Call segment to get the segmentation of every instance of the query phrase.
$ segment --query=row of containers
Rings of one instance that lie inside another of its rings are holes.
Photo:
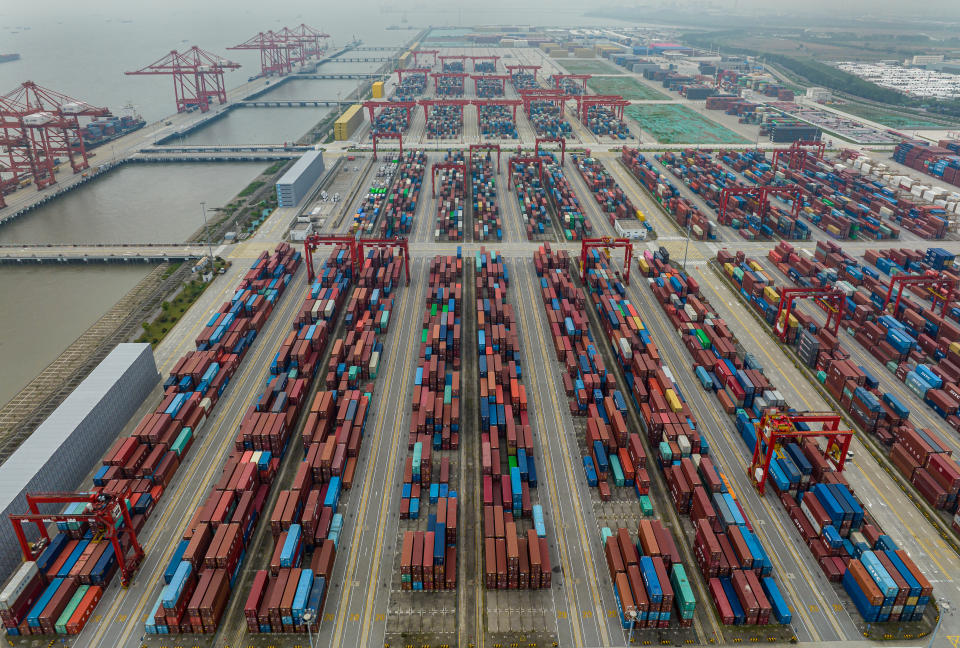
[[[913,561],[882,530],[862,504],[841,473],[835,472],[826,452],[809,438],[780,438],[771,467],[769,481],[823,573],[833,582],[840,582],[866,622],[913,621],[921,619],[931,596],[931,587]],[[693,359],[692,367],[705,391],[715,394],[723,410],[734,418],[735,426],[750,454],[758,442],[761,416],[772,410],[791,412],[781,395],[773,387],[752,355],[738,353],[739,343],[690,277],[676,271],[656,255],[650,254],[648,260],[651,291],[673,326],[682,333],[685,346]],[[792,423],[797,431],[811,430],[804,422]]]
[[[410,427],[407,439],[408,454],[404,461],[400,508],[400,583],[403,591],[426,591],[455,590],[457,585],[458,509],[457,488],[460,476],[454,459],[459,446],[461,407],[461,346],[463,303],[463,263],[458,251],[458,256],[435,256],[430,261],[426,295],[411,401]],[[434,472],[435,459],[439,459],[439,470]]]
[[[634,177],[647,191],[665,212],[682,228],[689,228],[690,236],[697,240],[715,240],[719,235],[719,225],[701,212],[697,206],[680,194],[679,189],[657,170],[652,163],[638,150],[624,146],[621,152],[621,161]]]
[[[435,181],[439,183],[439,189],[437,193],[437,212],[435,221],[434,240],[439,241],[462,241],[464,237],[466,201],[466,179],[463,171],[458,168],[442,168],[433,171]],[[443,158],[442,163],[449,164],[464,164],[465,158],[462,151],[448,151]]]
[[[538,137],[561,137],[566,138],[572,135],[572,127],[565,119],[562,105],[550,100],[535,100],[530,102],[528,117]]]
[[[379,229],[381,238],[391,238],[408,235],[411,231],[427,166],[426,154],[421,150],[405,151],[400,159],[392,185],[378,209],[383,210]],[[378,214],[374,213],[372,217],[376,218]]]
[[[622,229],[616,226],[616,221],[635,221],[639,220],[645,224],[648,230],[652,228],[645,222],[645,216],[632,202],[613,177],[606,169],[600,160],[591,157],[588,150],[585,155],[572,155],[573,163],[592,194],[600,211],[606,214],[610,225],[618,232]]]
[[[847,156],[836,162],[821,160],[809,153],[802,156],[797,168],[782,167],[775,171],[762,151],[749,151],[738,153],[729,153],[720,157],[725,164],[751,182],[760,185],[773,185],[799,189],[805,198],[799,215],[837,239],[855,238],[869,240],[899,239],[901,227],[916,232],[923,238],[940,238],[944,235],[935,231],[925,232],[927,214],[937,216],[938,207],[905,198],[902,192],[895,191],[879,181],[841,163]]]
[[[547,193],[540,178],[538,166],[525,162],[516,162],[509,166],[510,170],[509,185],[515,195],[524,225],[527,240],[545,240],[553,238],[553,224],[548,208]]]
[[[482,249],[474,255],[474,269],[477,325],[478,387],[482,481],[484,580],[486,589],[549,589],[553,579],[543,507],[537,501],[538,474],[532,427],[529,422],[529,406],[521,361],[517,320],[513,304],[507,299],[511,280],[500,255]]]
[[[471,214],[473,229],[473,238],[474,242],[497,241],[503,240],[503,230],[497,192],[497,175],[494,168],[491,153],[473,154],[469,164],[471,188]]]
[[[504,96],[504,87],[499,79],[489,79],[480,77],[476,82],[476,96],[479,98],[495,98]]]
[[[436,105],[427,109],[428,115],[426,119],[425,134],[428,139],[460,139],[463,130],[464,108],[460,106]]]
[[[272,547],[268,569],[256,572],[243,608],[248,630],[255,633],[303,632],[308,624],[314,631],[320,622],[344,526],[342,493],[351,489],[355,480],[383,351],[383,343],[388,333],[395,304],[393,289],[399,279],[403,261],[391,250],[375,249],[368,252],[346,302],[342,334],[330,343],[323,382],[314,396],[301,430],[303,457],[297,466],[290,488],[280,491],[270,515]]]
[[[377,112],[371,125],[371,133],[405,133],[409,126],[408,110],[404,108],[396,106],[388,106]]]
[[[799,188],[804,194],[805,203],[800,215],[836,239],[854,238],[868,240],[887,240],[900,238],[900,229],[905,229],[924,239],[941,239],[945,237],[949,224],[949,216],[944,203],[938,204],[905,188],[885,184],[882,179],[868,175],[866,169],[856,167],[857,152],[845,149],[837,161],[821,160],[810,154],[802,155],[799,169],[782,168],[774,173],[763,153],[755,151],[724,157],[724,162],[736,170],[743,170],[744,176],[758,184],[773,184]]]
[[[436,77],[436,96],[443,97],[458,98],[463,96],[465,91],[465,77]]]
[[[554,153],[549,151],[540,151],[540,158],[543,163],[548,200],[555,214],[564,239],[568,241],[581,240],[592,235],[592,223],[586,219],[572,184],[566,178],[560,161]]]
[[[599,137],[609,136],[614,139],[625,140],[631,136],[630,130],[626,123],[615,115],[614,111],[607,106],[599,105],[592,105],[587,107],[587,120],[585,125],[591,133]]]
[[[394,88],[393,94],[399,101],[410,101],[422,96],[426,92],[427,78],[427,74],[409,74],[404,76],[400,82]]]
[[[536,80],[535,74],[527,72],[515,72],[510,75],[510,81],[517,93],[521,90],[530,89],[534,89],[540,87]]]
[[[518,139],[518,132],[513,114],[515,108],[504,105],[484,105],[478,107],[478,122],[480,135],[487,139]]]
[[[647,454],[637,433],[629,431],[626,421],[627,405],[623,394],[617,387],[615,374],[608,370],[591,332],[586,312],[586,299],[582,289],[574,285],[569,275],[569,257],[565,252],[555,253],[545,244],[535,255],[535,267],[540,280],[540,290],[558,361],[564,366],[562,379],[571,415],[585,418],[584,453],[582,462],[588,487],[597,488],[600,500],[622,499],[620,489],[633,490],[643,516],[635,540],[627,528],[602,528],[600,538],[616,600],[622,627],[670,628],[675,606],[677,626],[691,626],[696,607],[696,601],[674,540],[670,532],[654,515],[649,493],[650,481],[647,471]]]
[[[164,570],[160,591],[149,610],[144,626],[147,634],[215,634],[239,578],[283,458],[295,434],[296,422],[307,406],[312,385],[336,321],[343,307],[350,280],[350,251],[344,247],[333,252],[308,293],[294,321],[294,330],[288,334],[273,357],[264,383],[255,391],[236,431],[232,449],[221,467],[220,474],[190,518]],[[284,547],[284,560],[291,560],[299,547]]]
[[[803,276],[799,271],[808,265],[791,261],[796,255],[786,243],[771,251],[782,274],[808,285],[813,277],[818,286],[837,287],[845,292],[845,317],[849,318],[855,341],[956,431],[960,425],[960,361],[955,357],[960,349],[960,325],[936,314],[929,306],[904,297],[896,313],[890,305],[888,315],[882,308],[887,288],[869,274],[878,272],[848,256],[834,242],[819,243],[815,260]],[[787,341],[795,346],[800,361],[816,373],[819,381],[860,427],[886,446],[893,464],[933,508],[956,514],[960,489],[960,466],[951,456],[951,451],[936,430],[919,427],[910,420],[910,409],[895,394],[879,390],[879,382],[868,367],[858,366],[837,338],[806,313],[794,311],[787,323]],[[739,253],[724,265],[743,259],[737,269],[748,268],[738,281],[736,272],[728,274],[741,290],[741,295],[770,322],[774,321],[781,293],[768,274],[762,271],[758,262]],[[926,265],[919,251],[897,250],[887,252],[908,266]],[[894,262],[874,251],[868,251],[866,260],[888,261],[877,265],[891,269]],[[951,254],[934,248],[925,257],[938,264]]]
[[[378,169],[376,179],[358,205],[353,218],[353,232],[359,231],[365,235],[373,235],[378,218],[384,208],[384,202],[390,194],[398,171],[400,159],[396,159],[384,164]]]
[[[273,253],[264,252],[253,264],[230,299],[217,308],[196,340],[196,349],[179,358],[164,383],[162,400],[152,413],[144,415],[130,436],[119,437],[104,456],[102,466],[94,473],[92,492],[124,496],[135,532],[139,533],[172,481],[203,426],[298,267],[301,255],[286,244],[279,244]],[[113,544],[87,522],[58,522],[56,535],[36,560],[23,563],[0,592],[0,617],[9,636],[80,634],[118,568]],[[130,533],[121,529],[120,543],[124,552],[130,549]],[[85,504],[70,504],[63,513],[81,512]]]
[[[790,623],[790,615],[771,573],[772,565],[720,469],[709,457],[709,448],[667,367],[661,364],[659,354],[635,307],[624,298],[624,288],[601,253],[587,255],[587,292],[630,390],[630,400],[646,428],[646,441],[668,485],[670,499],[679,513],[687,513],[695,529],[702,520],[711,533],[699,533],[693,539],[693,553],[722,620],[726,624]],[[641,437],[627,433],[621,420],[626,407],[614,392],[611,404],[602,400],[602,391],[593,392],[592,402],[586,402],[589,391],[578,395],[580,383],[573,383],[571,410],[585,408],[588,416],[587,438],[589,455],[584,460],[588,483],[596,481],[603,499],[610,490],[603,482],[626,483],[626,473],[633,470],[635,490],[642,504],[650,485]],[[680,625],[689,625],[695,612],[694,594],[674,541],[658,522],[652,520],[638,528],[637,556],[650,556],[661,594],[672,592]],[[577,309],[552,326],[558,357],[582,321],[581,336],[590,336],[585,311],[588,297],[574,287],[566,273],[568,259],[545,250],[535,258],[536,270],[563,277],[567,301]],[[619,556],[628,572],[626,582],[635,582],[628,565],[634,557],[618,529]],[[670,613],[661,599],[659,615],[647,620],[658,626],[669,625]],[[602,357],[591,343],[592,364],[602,363]],[[590,408],[595,405],[600,416],[591,424]],[[639,566],[641,578],[650,579],[650,569]],[[607,380],[616,384],[611,371]],[[719,554],[709,548],[721,546]]]

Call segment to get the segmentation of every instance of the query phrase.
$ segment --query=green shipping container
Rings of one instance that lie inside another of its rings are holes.
[[[699,341],[703,349],[707,349],[711,348],[711,342],[709,338],[702,329],[698,329],[694,332]]]
[[[182,456],[193,435],[191,427],[185,427],[180,432],[178,436],[170,448],[179,456]]]
[[[90,585],[80,585],[66,607],[55,623],[55,632],[58,634],[67,634],[67,630],[66,625],[76,610],[85,595],[89,589]]]
[[[380,320],[380,328],[379,332],[383,333],[387,331],[389,323],[390,315],[390,311],[386,310],[381,313]]]
[[[652,504],[648,495],[641,495],[639,499],[640,499],[640,505],[643,517],[652,517],[654,513]]]
[[[619,487],[623,487],[625,483],[623,471],[617,455],[610,454],[609,459],[610,469],[613,476],[614,484]]]
[[[671,568],[670,580],[674,590],[676,607],[682,612],[694,612],[696,605],[696,600],[684,569],[683,565],[679,563],[674,563]]]
[[[452,386],[446,385],[444,388],[444,392],[443,401],[446,406],[452,403]]]
[[[435,316],[437,313],[437,306],[435,303],[431,305],[431,316]]]
[[[412,469],[413,473],[419,475],[422,457],[422,442],[416,442],[414,445],[412,463]]]
[[[428,329],[424,328],[422,331],[421,339],[421,343],[425,343],[427,342],[428,334]],[[434,308],[435,310],[435,305]]]
[[[826,372],[822,371],[818,371],[816,375],[817,381],[822,384],[825,383],[826,377]]]
[[[609,527],[602,527],[601,532],[601,545],[605,545],[607,538],[614,535],[612,531]]]
[[[359,367],[351,365],[348,371],[348,379],[350,382],[354,382],[358,379],[359,375]]]
[[[668,463],[672,461],[672,452],[668,442],[662,441],[659,445],[659,450],[664,462]]]

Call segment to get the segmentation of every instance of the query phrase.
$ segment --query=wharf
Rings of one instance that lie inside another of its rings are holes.
[[[52,263],[56,264],[77,263],[165,263],[198,259],[208,254],[208,247],[203,245],[163,244],[120,244],[116,245],[60,245],[56,246],[32,245],[0,246],[0,264],[37,264]],[[220,245],[213,253],[217,256],[224,248]]]

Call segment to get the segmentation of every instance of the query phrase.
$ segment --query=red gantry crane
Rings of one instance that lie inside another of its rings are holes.
[[[810,152],[819,160],[823,160],[825,152],[825,143],[821,141],[812,141],[796,140],[786,149],[774,149],[772,161],[773,171],[777,171],[781,156],[787,156],[787,168],[794,169],[802,169],[805,160]]]
[[[139,70],[124,73],[128,75],[165,75],[173,77],[175,97],[178,112],[186,112],[198,107],[201,112],[209,111],[211,99],[217,99],[221,105],[227,102],[224,80],[224,71],[238,69],[240,65],[194,46],[181,54],[176,49],[157,61]]]
[[[596,248],[602,248],[606,251],[610,248],[625,248],[624,269],[624,282],[628,287],[630,284],[630,271],[633,253],[633,244],[629,239],[623,238],[601,237],[599,238],[590,238],[582,240],[581,251],[581,281],[586,281],[586,274],[585,270],[588,250]]]
[[[372,135],[373,151],[373,159],[377,160],[378,141],[382,139],[394,139],[398,140],[399,148],[399,154],[402,158],[403,152],[402,133],[388,133],[384,132],[382,133],[375,133]]]
[[[477,107],[479,116],[479,109],[483,106],[492,106],[499,105],[511,107],[513,111],[513,120],[516,121],[516,113],[517,107],[521,106],[523,102],[519,99],[493,98],[488,98],[484,99],[479,99],[471,100],[472,104]]]
[[[314,57],[319,57],[326,49],[326,40],[331,36],[305,24],[301,24],[293,29],[285,27],[279,32],[291,46],[291,62],[302,64]]]
[[[294,46],[286,35],[272,31],[260,32],[241,44],[226,48],[230,50],[259,50],[261,60],[261,76],[277,75],[282,76],[292,71],[292,52]]]
[[[772,409],[765,411],[761,419],[748,476],[762,496],[765,492],[765,488],[773,455],[782,441],[813,437],[824,437],[828,442],[823,455],[839,472],[843,471],[850,444],[854,433],[849,430],[840,430],[841,417],[833,412],[784,413]],[[800,430],[795,426],[799,423],[804,424],[813,423],[820,424],[821,428],[817,430]]]
[[[44,88],[29,80],[0,98],[0,144],[6,148],[7,160],[4,171],[11,176],[0,181],[4,185],[16,184],[21,176],[31,175],[38,191],[55,183],[55,161],[60,155],[68,159],[74,174],[90,167],[80,131],[79,117],[102,117],[110,114],[108,109],[93,106],[55,91]]]
[[[825,310],[827,317],[824,327],[836,335],[843,317],[845,306],[846,296],[843,291],[833,288],[781,288],[780,293],[779,308],[774,324],[774,333],[782,340],[786,340],[788,327],[788,320],[791,313],[794,300],[800,299],[815,298],[819,306]]]
[[[321,245],[346,245],[350,251],[351,257],[351,268],[355,271],[358,264],[356,245],[356,238],[352,236],[330,235],[319,235],[313,234],[306,237],[304,241],[304,258],[306,262],[308,284],[312,283],[316,277],[313,264],[313,252],[317,250]]]
[[[384,109],[393,108],[400,108],[406,110],[407,123],[409,127],[413,113],[417,105],[417,101],[401,101],[371,100],[363,102],[363,107],[367,109],[370,116],[371,128],[375,119],[375,109],[380,108]]]
[[[420,75],[424,75],[424,86],[426,86],[427,78],[430,72],[430,68],[408,68],[404,69],[398,68],[396,71],[398,75],[398,83],[402,83],[404,74],[409,76]]]
[[[429,50],[420,49],[411,51],[412,58],[413,56],[414,67],[419,67],[419,56],[432,56],[432,63],[431,67],[436,65],[437,61],[437,57],[439,54],[439,50]]]
[[[465,55],[442,55],[438,56],[441,66],[441,70],[446,70],[448,61],[459,61],[463,72],[466,72],[466,60],[471,57]]]
[[[941,306],[941,316],[945,315],[945,311],[953,296],[956,285],[955,281],[942,274],[929,269],[926,273],[919,275],[895,275],[890,278],[887,293],[882,310],[886,310],[892,299],[895,285],[897,289],[893,313],[898,313],[902,295],[905,286],[919,286],[926,287],[933,299],[931,310],[935,311],[939,302]]]
[[[622,120],[625,107],[630,106],[629,102],[619,95],[576,95],[577,109],[579,115],[580,121],[586,124],[588,120],[588,108],[595,106],[605,106],[610,108],[616,118]]]
[[[538,137],[535,140],[535,155],[539,158],[541,150],[540,147],[541,143],[548,143],[550,142],[559,143],[561,151],[561,167],[564,163],[565,159],[566,139],[562,137],[546,137],[542,138]]]
[[[438,106],[449,106],[458,107],[461,126],[462,128],[464,107],[471,105],[472,101],[467,99],[422,99],[417,103],[424,108],[425,114],[425,118],[429,121],[431,109]]]
[[[462,95],[465,91],[465,80],[470,75],[464,72],[434,72],[429,75],[434,79],[435,85],[435,92],[437,92],[440,79],[444,78],[459,79],[459,90]]]
[[[763,185],[761,186],[741,186],[725,187],[721,192],[718,214],[718,221],[724,225],[729,225],[731,221],[728,211],[730,197],[736,195],[746,195],[754,198],[758,203],[758,214],[761,219],[766,215],[769,209],[769,196],[774,195],[786,195],[794,199],[791,210],[791,217],[796,219],[803,204],[803,190],[795,185],[785,186]]]
[[[34,561],[51,540],[46,524],[58,522],[87,522],[95,534],[103,534],[112,545],[120,573],[121,585],[127,588],[134,572],[144,557],[144,552],[138,541],[126,503],[130,497],[130,489],[125,489],[120,493],[111,494],[101,493],[67,493],[61,492],[26,494],[30,514],[13,514],[9,516],[25,560]],[[67,514],[53,513],[41,513],[37,505],[81,503],[86,505],[84,512]],[[42,539],[33,548],[28,541],[23,528],[24,523],[34,523]]]
[[[497,174],[500,175],[500,167],[501,149],[499,144],[486,143],[469,144],[469,154],[467,160],[468,167],[471,167],[473,158],[474,151],[480,151],[484,150],[493,151],[495,150],[497,154]]]
[[[577,83],[581,86],[584,96],[587,92],[586,82],[593,76],[590,74],[557,74],[552,76],[554,83],[555,89],[561,90],[561,84],[563,80],[568,80]]]

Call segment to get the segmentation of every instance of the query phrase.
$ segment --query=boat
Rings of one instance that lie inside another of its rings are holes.
[[[7,54],[0,54],[0,63],[15,61],[20,59],[21,57],[19,53],[9,53]]]

